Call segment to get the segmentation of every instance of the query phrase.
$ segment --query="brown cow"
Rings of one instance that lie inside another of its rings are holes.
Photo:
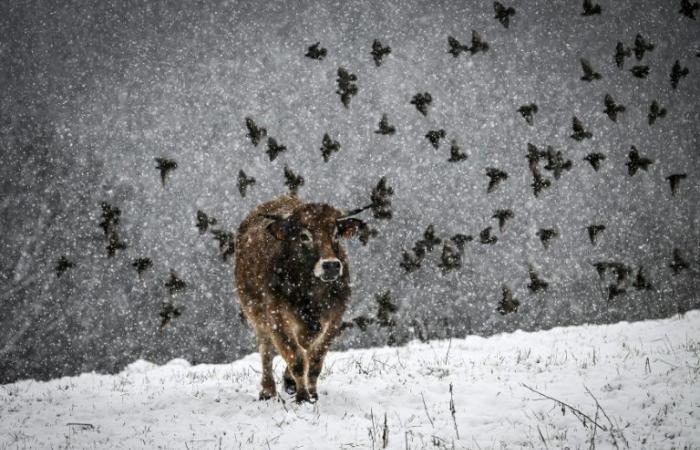
[[[262,360],[262,388],[259,399],[269,399],[277,394],[272,371],[273,346],[287,363],[283,378],[285,390],[291,394],[296,393],[296,402],[317,401],[316,383],[332,339],[339,333],[343,314],[350,297],[349,272],[346,254],[338,239],[351,237],[363,224],[361,220],[347,217],[360,211],[344,213],[326,204],[305,203],[294,195],[284,195],[256,207],[240,225],[236,242],[235,277],[242,310],[255,331]]]

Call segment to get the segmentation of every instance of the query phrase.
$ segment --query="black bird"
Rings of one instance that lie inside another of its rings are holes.
[[[68,260],[66,256],[62,255],[58,260],[55,267],[55,270],[57,278],[60,278],[65,271],[69,269],[74,267],[76,265],[72,261]]]
[[[122,241],[119,236],[116,230],[111,230],[108,239],[108,244],[106,247],[108,257],[114,256],[117,250],[123,250],[127,248],[126,242]]]
[[[628,175],[632,176],[640,169],[647,171],[648,166],[653,163],[653,160],[644,157],[640,157],[638,152],[635,146],[631,146],[631,150],[628,155],[629,160],[626,164],[628,168]]]
[[[479,33],[473,30],[472,31],[472,35],[471,44],[472,44],[469,50],[472,55],[479,52],[485,52],[489,49],[489,45],[487,42],[483,41]]]
[[[457,144],[455,140],[451,141],[450,156],[447,162],[459,162],[467,159],[467,154],[461,151],[460,147]]]
[[[377,321],[380,326],[384,327],[396,325],[392,316],[391,315],[398,311],[398,306],[392,300],[390,291],[385,291],[385,292],[375,295],[375,300],[378,306],[377,315]]]
[[[586,227],[587,232],[592,245],[595,246],[597,241],[597,236],[606,229],[605,225],[594,224]]]
[[[179,317],[182,312],[180,308],[176,307],[171,303],[167,302],[163,302],[159,314],[161,318],[160,330],[162,331],[163,328],[175,318]]]
[[[615,297],[622,295],[626,293],[626,289],[620,287],[616,284],[615,283],[611,283],[608,287],[608,301],[612,301]]]
[[[235,251],[235,235],[231,232],[226,231],[217,229],[213,229],[211,232],[215,240],[217,240],[219,244],[219,249],[223,260],[226,261],[228,257],[233,255]]]
[[[622,263],[618,262],[607,262],[607,268],[611,269],[616,274],[616,278],[618,285],[625,282],[633,272],[632,268]]]
[[[359,228],[358,237],[363,246],[367,245],[370,239],[375,237],[378,235],[378,231],[374,228],[370,228],[366,223],[362,222]]]
[[[674,196],[678,192],[680,181],[686,178],[688,174],[682,173],[680,174],[673,174],[665,178],[670,181],[670,185],[672,196]]]
[[[549,245],[549,241],[554,238],[558,237],[558,232],[554,229],[539,229],[536,234],[541,241],[545,249],[548,249]]]
[[[606,270],[610,267],[608,262],[597,262],[592,264],[595,268],[598,275],[601,280],[604,278]]]
[[[440,139],[445,138],[446,136],[446,132],[443,128],[438,130],[430,130],[425,136],[434,148],[438,150],[440,143]]]
[[[402,260],[399,264],[400,267],[404,269],[406,273],[413,272],[417,270],[421,267],[422,260],[422,256],[417,255],[412,252],[404,251],[402,255]]]
[[[171,270],[170,273],[170,277],[164,284],[165,287],[168,288],[170,294],[173,295],[184,291],[187,287],[187,283],[178,277],[176,273]]]
[[[674,275],[678,275],[682,270],[689,268],[689,264],[682,256],[678,248],[673,248],[673,259],[669,266],[673,271]]]
[[[580,141],[584,139],[589,139],[593,136],[591,132],[585,130],[582,124],[579,119],[575,116],[573,116],[572,123],[572,128],[574,132],[570,137],[575,140]]]
[[[364,332],[367,330],[368,326],[373,324],[374,323],[374,319],[373,318],[369,318],[364,315],[359,315],[353,319],[353,322],[355,326],[360,329],[360,331]]]
[[[423,234],[423,238],[416,243],[426,250],[432,252],[433,248],[441,243],[443,241],[435,235],[434,228],[431,223],[426,229]]]
[[[329,135],[325,133],[322,140],[322,147],[320,148],[321,152],[324,162],[328,162],[329,159],[332,153],[340,151],[341,146],[339,142],[331,139]]]
[[[495,236],[491,236],[491,231],[492,227],[490,226],[480,232],[480,243],[494,245],[498,240],[499,239]]]
[[[637,272],[635,280],[632,285],[634,287],[638,290],[650,290],[654,287],[652,285],[646,278],[643,274],[643,269],[644,268],[640,267]]]
[[[286,166],[284,168],[285,185],[289,188],[291,194],[295,195],[298,191],[299,187],[303,186],[305,182],[303,176],[295,174],[291,169]]]
[[[605,112],[608,117],[614,122],[616,122],[618,113],[624,112],[626,108],[622,105],[616,104],[612,97],[607,93],[604,98]]]
[[[257,146],[261,140],[267,136],[267,129],[262,127],[258,127],[252,119],[246,116],[245,122],[248,132],[246,136],[250,138],[253,145]]]
[[[541,159],[547,156],[547,151],[540,151],[534,144],[528,143],[527,144],[528,153],[526,155],[529,164],[530,170],[534,173],[537,169],[537,165]]]
[[[196,225],[199,230],[199,234],[204,234],[207,230],[210,225],[214,225],[217,223],[217,219],[208,216],[207,214],[198,209],[196,217],[197,222]]]
[[[686,77],[689,73],[689,69],[686,67],[682,68],[680,64],[679,60],[676,60],[674,64],[670,75],[671,85],[674,90],[676,89],[681,78]]]
[[[312,59],[321,60],[325,58],[327,54],[327,48],[319,48],[320,42],[318,42],[308,47],[308,52],[304,55]]]
[[[534,180],[531,186],[532,186],[535,197],[538,197],[541,192],[545,189],[549,188],[551,185],[551,181],[543,177],[536,168],[532,171]]]
[[[146,257],[141,257],[143,258],[138,258],[133,261],[131,265],[136,269],[139,277],[141,277],[143,272],[151,268],[153,264],[151,259]]]
[[[460,251],[463,251],[465,244],[472,241],[473,237],[470,235],[466,235],[459,233],[456,234],[449,239],[453,242],[454,242],[457,247]]]
[[[499,226],[499,230],[502,231],[507,221],[514,218],[514,214],[512,210],[508,209],[497,209],[492,217],[498,219]]]
[[[589,82],[600,79],[603,77],[598,73],[593,70],[590,62],[586,59],[581,58],[580,63],[584,74],[581,78],[581,80]]]
[[[114,207],[106,202],[101,203],[102,212],[102,216],[103,220],[99,225],[103,230],[106,236],[108,236],[115,226],[119,224],[120,216],[121,212],[118,207]]]
[[[432,100],[432,96],[428,92],[415,94],[410,103],[415,105],[416,109],[420,112],[425,116],[427,116],[428,111],[427,107],[431,104]]]
[[[379,40],[374,39],[372,46],[372,53],[373,59],[377,67],[381,65],[383,58],[391,53],[391,47],[387,46],[383,47]]]
[[[370,196],[372,213],[374,218],[379,219],[384,219],[388,220],[392,218],[392,206],[390,197],[393,196],[394,191],[392,187],[388,186],[385,177],[382,177],[372,191]]]
[[[379,129],[375,131],[376,134],[389,135],[390,135],[394,134],[396,130],[394,126],[388,124],[388,118],[386,114],[383,114],[378,125]]]
[[[451,54],[456,58],[463,52],[466,52],[470,50],[468,46],[464,45],[452,36],[448,36],[448,44],[450,48],[447,52]]]
[[[438,267],[445,273],[449,271],[456,270],[462,267],[462,257],[463,253],[460,249],[456,247],[452,241],[446,241],[443,246],[443,248]]]
[[[248,177],[243,170],[240,170],[238,176],[238,189],[241,197],[245,198],[247,191],[249,186],[254,186],[257,180],[253,177]]]
[[[700,8],[700,4],[697,2],[692,3],[688,0],[681,0],[681,8],[678,12],[689,18],[695,20],[695,11]]]
[[[489,184],[487,188],[487,193],[491,193],[499,185],[501,181],[508,179],[508,174],[500,169],[494,168],[486,168],[486,174],[490,179]]]
[[[663,118],[666,116],[667,112],[666,108],[660,107],[660,106],[655,99],[651,104],[649,109],[648,118],[649,125],[651,125],[655,122],[657,118]]]
[[[164,186],[167,175],[173,170],[177,168],[178,166],[176,161],[160,157],[154,159],[157,163],[156,169],[160,171],[161,179],[163,187]]]
[[[624,59],[631,56],[631,48],[625,48],[622,42],[618,42],[616,46],[615,55],[614,59],[616,64],[618,68],[622,69],[624,66]]]
[[[502,4],[495,0],[493,5],[495,13],[495,17],[505,28],[509,28],[509,23],[510,17],[514,16],[517,13],[513,7],[506,7]]]
[[[502,298],[497,306],[496,311],[502,315],[505,315],[509,313],[517,312],[520,302],[514,298],[511,291],[506,285],[502,285]]]
[[[640,34],[636,34],[635,41],[633,49],[635,56],[637,60],[641,60],[647,51],[652,51],[655,47],[655,45],[646,41]]]
[[[546,152],[547,156],[547,163],[544,167],[544,169],[553,172],[554,178],[558,180],[563,171],[567,171],[571,170],[572,164],[572,160],[564,160],[561,151],[555,151],[550,147],[548,147]]]
[[[529,266],[529,276],[531,281],[527,287],[531,292],[535,293],[541,290],[547,290],[548,286],[548,282],[540,278],[532,266]]]
[[[599,14],[597,15],[601,14],[602,9],[600,5],[598,4],[593,4],[591,0],[584,0],[583,3],[583,12],[580,14],[583,16],[589,16]]]
[[[600,167],[601,163],[601,161],[606,159],[606,157],[603,153],[593,152],[584,157],[583,159],[589,162],[595,171],[598,171]]]
[[[338,85],[338,90],[335,92],[340,95],[342,104],[347,108],[349,105],[351,98],[358,93],[358,88],[354,81],[357,81],[357,76],[348,72],[348,71],[340,66],[337,73],[338,75],[337,81]]]
[[[649,67],[647,66],[635,65],[630,70],[634,77],[642,79],[648,78],[647,77],[649,73]]]
[[[286,151],[286,146],[278,144],[274,138],[270,137],[268,139],[266,152],[268,156],[270,161],[274,161],[280,153]]]
[[[534,114],[538,112],[538,108],[535,103],[532,103],[521,106],[518,111],[525,119],[527,124],[533,125],[534,118]]]

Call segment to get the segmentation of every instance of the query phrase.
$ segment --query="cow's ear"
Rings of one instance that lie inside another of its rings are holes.
[[[295,223],[287,216],[264,215],[267,219],[272,219],[273,221],[267,225],[267,229],[270,234],[278,240],[284,240],[288,239],[293,236],[296,229]]]
[[[342,219],[337,221],[338,235],[345,239],[349,238],[353,236],[361,229],[367,225],[361,220],[354,218],[348,218],[346,219]]]

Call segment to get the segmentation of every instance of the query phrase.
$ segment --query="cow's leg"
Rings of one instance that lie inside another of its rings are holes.
[[[280,327],[273,331],[273,342],[276,348],[287,364],[290,373],[296,386],[296,393],[295,400],[298,402],[304,402],[311,401],[306,385],[306,374],[308,365],[308,361],[305,352],[292,336]]]
[[[287,393],[291,395],[295,394],[297,390],[296,384],[290,370],[289,366],[287,366],[284,372],[283,378],[284,388]]]
[[[324,360],[333,339],[339,332],[342,321],[341,316],[335,320],[331,320],[327,325],[323,326],[323,332],[309,349],[308,360],[309,358],[308,383],[308,390],[310,396],[314,401],[318,399],[317,388],[316,390],[317,381],[322,369]]]
[[[266,400],[275,396],[276,392],[275,381],[273,376],[272,363],[274,355],[273,352],[273,346],[269,336],[261,333],[258,335],[259,349],[262,361],[262,389],[259,395],[259,400]]]

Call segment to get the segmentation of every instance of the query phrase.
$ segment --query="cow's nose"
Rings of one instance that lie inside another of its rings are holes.
[[[330,278],[334,279],[339,275],[341,267],[340,261],[336,260],[331,260],[329,261],[325,261],[322,263],[322,267],[324,278]]]

